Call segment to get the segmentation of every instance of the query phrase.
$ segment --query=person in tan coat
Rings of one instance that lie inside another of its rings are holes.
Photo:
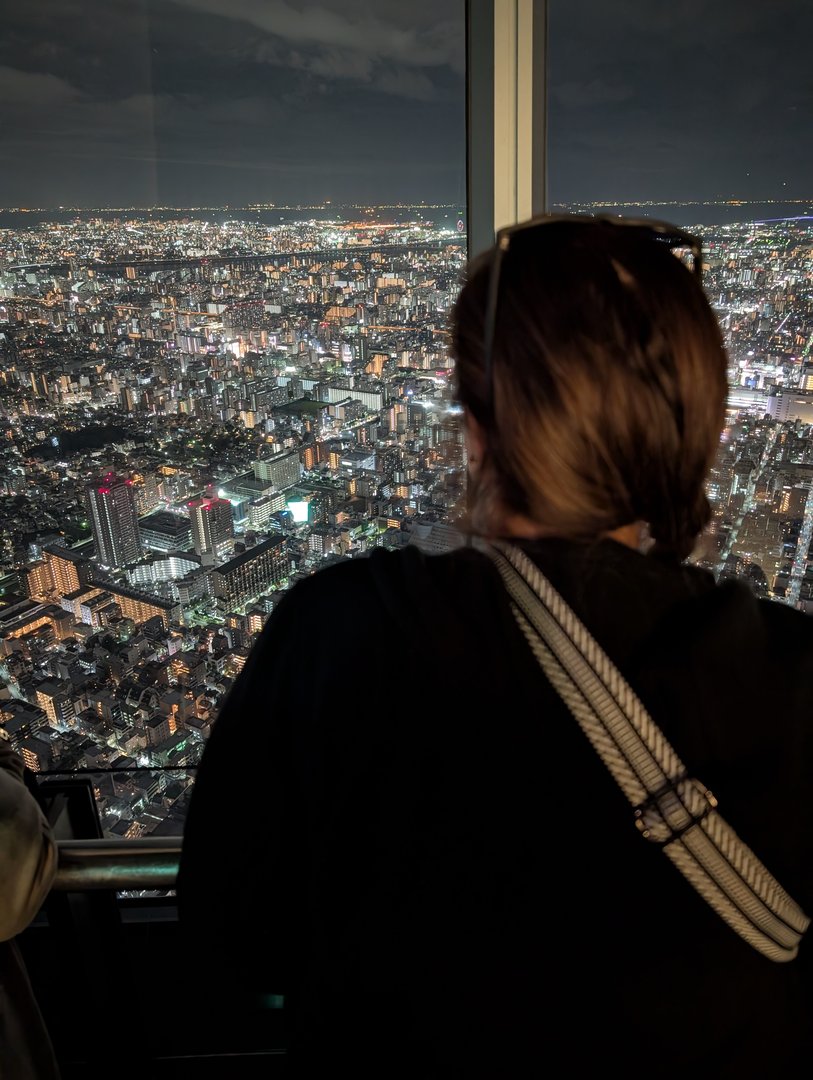
[[[4,731],[0,728],[0,1076],[5,1080],[54,1080],[59,1074],[49,1038],[18,949],[13,939],[29,925],[49,891],[56,872],[57,852],[48,822],[24,782],[25,764],[12,748]]]

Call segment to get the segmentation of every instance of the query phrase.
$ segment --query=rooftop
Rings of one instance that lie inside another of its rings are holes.
[[[279,547],[285,543],[285,537],[281,536],[277,537],[272,537],[260,543],[240,554],[218,567],[215,572],[221,574],[226,574],[230,573],[264,553],[274,548]]]

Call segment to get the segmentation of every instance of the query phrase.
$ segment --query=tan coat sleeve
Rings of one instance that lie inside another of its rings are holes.
[[[0,941],[8,940],[26,928],[36,914],[51,886],[56,872],[57,852],[48,822],[23,782],[23,763],[4,738],[0,738]]]

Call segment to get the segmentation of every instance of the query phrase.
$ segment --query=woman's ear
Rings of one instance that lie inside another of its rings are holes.
[[[485,437],[482,427],[467,408],[464,412],[464,427],[469,473],[476,474],[481,467],[486,447]]]

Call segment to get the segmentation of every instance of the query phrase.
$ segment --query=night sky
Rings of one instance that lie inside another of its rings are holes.
[[[462,0],[321,0],[50,0],[3,0],[0,42],[0,206],[208,206],[254,202],[312,203],[452,202],[465,201],[464,136],[464,32]],[[684,0],[669,5],[643,0],[550,0],[550,190],[553,201],[801,198],[813,195],[813,6],[806,0]]]

